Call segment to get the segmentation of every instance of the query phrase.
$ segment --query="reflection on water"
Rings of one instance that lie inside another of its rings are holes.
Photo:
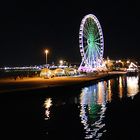
[[[50,117],[50,110],[49,110],[52,105],[52,99],[51,98],[47,98],[44,103],[44,106],[46,110],[45,111],[45,117],[46,115],[45,120],[48,120]]]
[[[107,99],[110,103],[111,101],[112,95],[111,84],[111,80],[108,80],[107,83],[107,94],[108,92],[107,97]]]
[[[139,77],[138,76],[136,77],[132,76],[134,77],[127,77],[127,94],[129,98],[131,95],[132,99],[139,91],[139,84],[138,86]]]
[[[120,75],[119,80],[119,97],[122,98],[123,96],[123,86],[122,77]]]
[[[59,116],[61,121],[62,121],[62,117],[66,119],[66,118],[69,119],[65,122],[73,121],[71,116],[70,119],[67,114],[71,113],[70,108],[73,112],[73,116],[79,114],[80,119],[80,123],[81,123],[83,128],[82,129],[84,128],[84,139],[100,139],[103,135],[108,133],[108,131],[106,127],[105,116],[106,118],[106,111],[107,107],[106,104],[111,104],[111,101],[118,99],[118,98],[122,99],[123,98],[132,97],[133,100],[133,98],[139,91],[139,84],[138,86],[139,77],[130,77],[120,76],[117,78],[111,79],[106,81],[102,81],[97,83],[90,86],[85,87],[78,91],[79,95],[72,95],[72,94],[67,91],[63,91],[66,93],[67,92],[69,93],[66,94],[71,96],[64,96],[57,98],[46,98],[45,103],[44,101],[45,113],[45,120],[49,120],[47,122],[49,121],[49,124],[53,123],[56,125],[57,123],[52,122]],[[74,110],[76,111],[77,107],[80,112],[74,112]],[[53,110],[51,110],[52,112],[50,112],[50,108],[53,106]],[[50,114],[51,113],[53,117],[53,118],[54,119],[50,118]],[[75,125],[73,122],[71,126]],[[63,132],[66,129],[62,129]],[[59,111],[56,110],[59,108]],[[119,100],[120,102],[123,100]]]
[[[140,123],[140,112],[139,108],[140,104],[139,85],[140,87],[139,77],[116,76],[112,79],[100,82],[83,88],[78,87],[70,87],[48,88],[48,90],[42,90],[32,91],[17,92],[0,94],[0,126],[1,134],[0,138],[2,138],[10,135],[11,139],[19,138],[19,136],[26,138],[34,138],[38,137],[42,140],[51,140],[56,138],[61,140],[64,139],[79,140],[90,139],[95,140],[99,139],[106,140],[127,140],[131,139],[135,140],[140,139],[139,131]]]
[[[118,81],[116,85],[115,86],[115,80],[113,79],[111,79],[106,82],[107,81],[98,82],[98,83],[88,87],[83,88],[80,95],[80,103],[81,107],[80,112],[81,122],[84,126],[85,132],[85,139],[89,139],[93,138],[98,139],[102,136],[104,132],[106,132],[105,128],[104,117],[105,117],[106,103],[107,103],[111,102],[113,93],[115,90],[115,93],[119,93],[118,96],[120,99],[126,96],[122,95],[125,93],[124,89],[127,88],[127,96],[132,96],[132,97],[138,93],[139,91],[138,78],[140,77],[122,77],[120,76],[116,81]]]
[[[106,108],[106,103],[107,99],[106,92],[106,82],[99,82],[99,83],[92,86],[87,87],[83,88],[80,97],[80,103],[81,107],[80,112],[81,122],[84,126],[85,132],[85,139],[96,138],[100,138],[102,135],[106,130],[104,128],[105,125],[103,121],[104,115]]]

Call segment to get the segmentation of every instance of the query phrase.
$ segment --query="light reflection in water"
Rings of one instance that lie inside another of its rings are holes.
[[[84,126],[85,132],[85,139],[96,138],[96,139],[100,138],[105,131],[106,131],[104,127],[105,126],[105,122],[104,124],[103,120],[106,108],[107,96],[106,92],[107,86],[106,82],[104,81],[102,82],[98,82],[100,83],[87,87],[83,88],[80,97],[80,102],[81,108],[80,112],[81,122]]]
[[[119,78],[119,97],[122,98],[123,96],[123,81],[121,80],[123,80],[121,76]]]
[[[52,105],[52,99],[51,98],[47,98],[44,103],[44,106],[46,110],[45,111],[45,117],[46,115],[45,120],[48,120],[50,117],[50,110],[49,110]]]
[[[132,76],[134,77],[127,77],[127,94],[129,98],[131,95],[132,99],[133,99],[133,98],[139,91],[139,84],[138,86],[139,77],[138,76],[136,77]]]
[[[106,105],[107,102],[111,102],[112,99],[113,101],[113,96],[111,95],[118,93],[120,98],[124,98],[125,96],[123,95],[126,91],[127,88],[127,94],[128,98],[130,96],[132,97],[139,92],[139,84],[138,86],[139,77],[121,77],[120,75],[119,79],[111,79],[107,81],[103,81],[99,82],[98,83],[88,87],[83,88],[80,92],[81,92],[80,96],[79,98],[74,96],[66,98],[62,98],[55,100],[53,99],[53,105],[52,102],[52,98],[46,98],[45,103],[44,101],[45,113],[45,120],[51,120],[50,117],[50,109],[52,105],[56,107],[63,105],[63,106],[68,103],[73,105],[74,104],[79,104],[80,102],[80,107],[78,105],[79,110],[80,109],[80,113],[81,123],[83,124],[85,132],[85,139],[100,139],[102,136],[106,131],[104,117],[105,117]],[[54,104],[54,101],[55,102],[57,103]]]
[[[111,80],[108,80],[107,83],[108,86],[107,87],[108,94],[107,95],[107,99],[110,103],[111,101],[112,96],[111,98],[112,95],[111,84]]]

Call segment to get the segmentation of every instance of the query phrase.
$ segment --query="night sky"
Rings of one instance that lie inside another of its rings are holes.
[[[55,62],[56,63],[61,59],[65,60],[72,63],[79,63],[81,59],[79,48],[79,29],[82,18],[87,14],[94,14],[98,19],[101,25],[103,31],[105,44],[104,51],[104,55],[105,59],[108,55],[111,59],[130,58],[134,58],[139,59],[140,53],[139,49],[140,31],[140,20],[139,3],[134,0],[133,1],[121,0],[112,1],[104,0],[84,0],[56,1],[52,0],[40,1],[42,0],[34,1],[24,1],[20,0],[18,1],[11,0],[7,1],[0,2],[0,63],[0,67],[5,66],[13,66],[34,65],[38,65],[45,64],[45,55],[44,50],[45,48],[49,49],[48,60],[49,63]]]

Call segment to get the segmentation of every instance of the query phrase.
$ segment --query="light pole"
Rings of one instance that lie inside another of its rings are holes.
[[[49,51],[47,49],[45,50],[46,58],[46,66],[47,64],[47,56]]]

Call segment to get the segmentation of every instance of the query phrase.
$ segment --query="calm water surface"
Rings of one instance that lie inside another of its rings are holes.
[[[57,88],[39,91],[30,91],[14,93],[0,94],[0,139],[5,139],[10,137],[12,139],[19,139],[23,138],[25,139],[34,138],[46,140],[53,139],[60,139],[82,140],[86,139],[101,140],[140,140],[140,126],[140,105],[139,82],[139,76],[131,77],[120,76],[116,78],[98,82],[92,85],[86,86],[85,87]]]

